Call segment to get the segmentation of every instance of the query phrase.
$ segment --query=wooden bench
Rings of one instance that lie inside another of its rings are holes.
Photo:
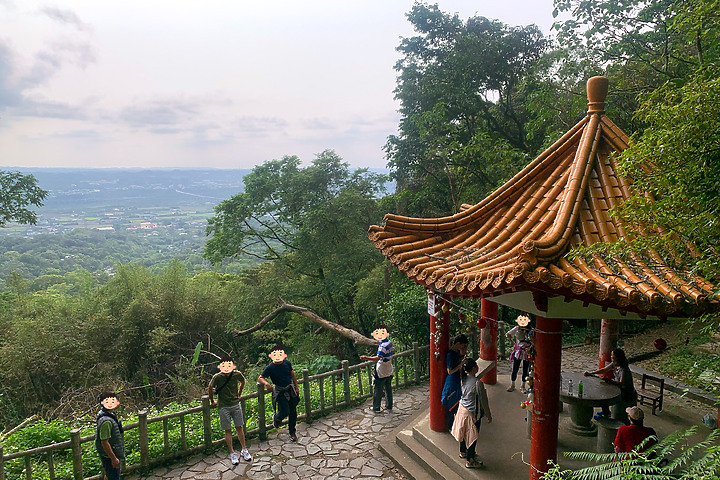
[[[665,379],[663,378],[652,376],[647,374],[643,374],[642,377],[641,387],[638,391],[638,400],[641,405],[646,401],[650,404],[652,404],[652,414],[656,416],[656,409],[662,410],[663,406],[663,396]],[[650,386],[652,382],[657,386]]]

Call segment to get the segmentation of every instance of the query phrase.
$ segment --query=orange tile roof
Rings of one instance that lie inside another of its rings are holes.
[[[622,223],[608,215],[608,210],[624,201],[630,195],[628,182],[616,173],[616,163],[611,154],[628,148],[628,136],[603,113],[608,84],[606,77],[594,77],[588,81],[588,115],[514,177],[478,204],[464,205],[457,214],[439,218],[415,218],[386,214],[383,226],[370,226],[369,237],[387,258],[410,278],[432,290],[453,296],[480,297],[520,291],[535,290],[640,314],[683,316],[718,309],[718,298],[712,296],[714,287],[702,279],[674,271],[651,252],[652,266],[636,258],[632,265],[617,260],[596,258],[589,262],[579,258],[570,261],[564,257],[573,247],[601,242],[613,242],[625,233]]]

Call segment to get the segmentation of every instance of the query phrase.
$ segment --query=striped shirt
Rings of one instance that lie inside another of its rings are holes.
[[[393,375],[393,369],[391,360],[394,354],[393,344],[387,338],[380,343],[378,348],[377,355],[380,358],[376,365],[376,370],[378,378],[385,378]]]

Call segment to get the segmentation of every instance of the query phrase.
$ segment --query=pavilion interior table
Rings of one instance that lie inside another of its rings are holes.
[[[595,436],[598,428],[592,423],[593,408],[613,405],[620,400],[620,387],[609,384],[595,376],[584,376],[582,372],[562,372],[562,378],[560,390],[560,401],[566,403],[571,417],[562,423],[562,427],[574,434],[584,436]],[[577,393],[580,380],[583,382],[583,392],[581,396]],[[572,381],[572,391],[568,393],[568,383]]]

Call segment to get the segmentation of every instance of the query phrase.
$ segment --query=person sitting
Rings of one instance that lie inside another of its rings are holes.
[[[640,448],[636,451],[643,452],[651,446],[657,443],[657,435],[654,429],[644,426],[644,412],[640,407],[634,406],[626,409],[630,425],[622,426],[618,429],[614,443],[616,453],[633,452],[647,437],[653,437]]]
[[[621,421],[627,425],[628,421],[625,412],[627,408],[637,404],[637,393],[634,386],[632,375],[627,358],[624,351],[620,348],[612,349],[611,356],[611,363],[600,369],[590,372],[584,372],[585,376],[606,374],[612,372],[614,378],[602,378],[606,382],[620,387],[621,395],[620,401],[616,404],[612,406],[612,418]],[[606,417],[610,412],[607,407],[603,407],[603,413]]]

